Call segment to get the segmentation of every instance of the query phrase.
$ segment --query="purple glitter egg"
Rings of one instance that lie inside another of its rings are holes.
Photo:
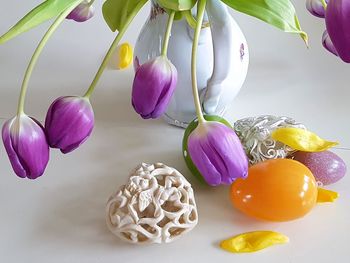
[[[294,159],[302,163],[310,169],[315,177],[317,182],[323,183],[321,184],[325,185],[329,185],[334,183],[338,181],[344,177],[346,173],[347,168],[345,163],[339,156],[332,152],[328,151],[311,153],[307,152],[298,152],[293,155]]]

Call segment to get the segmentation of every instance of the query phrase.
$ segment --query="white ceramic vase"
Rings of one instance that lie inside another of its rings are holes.
[[[204,28],[201,33],[198,50],[197,72],[198,80],[198,87],[204,112],[208,114],[222,116],[233,101],[243,85],[247,73],[249,61],[249,53],[246,40],[241,30],[228,11],[227,6],[223,4],[220,0],[208,0],[206,10],[205,20],[209,21],[211,28]],[[186,127],[196,116],[191,87],[191,54],[194,31],[187,23],[185,19],[174,22],[168,50],[168,57],[178,70],[178,82],[176,90],[169,105],[164,117],[167,122],[177,126]],[[168,17],[167,13],[157,4],[156,0],[152,0],[151,13],[139,36],[138,40],[135,47],[135,68],[153,58],[160,55]],[[196,8],[192,11],[195,12]]]

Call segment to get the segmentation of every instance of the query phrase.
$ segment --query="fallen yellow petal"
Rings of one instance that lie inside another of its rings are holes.
[[[118,56],[117,65],[117,69],[119,70],[124,69],[130,66],[133,60],[133,50],[132,46],[128,43],[124,43],[120,45],[119,44],[117,51]]]
[[[282,234],[276,232],[270,231],[257,231],[253,232],[250,232],[238,235],[226,240],[222,241],[220,245],[221,248],[230,252],[235,253],[249,253],[258,251],[277,244],[283,244],[289,242],[289,238]]]
[[[280,128],[273,131],[271,135],[274,140],[281,142],[296,150],[307,152],[320,152],[325,151],[337,145],[337,142],[332,142],[324,140],[315,134],[309,131],[297,128],[292,128]]]
[[[318,188],[318,192],[317,203],[332,203],[336,201],[338,199],[339,195],[337,192],[332,191],[320,188]]]

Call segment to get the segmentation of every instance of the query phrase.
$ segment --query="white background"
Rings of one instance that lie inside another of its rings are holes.
[[[242,215],[231,206],[228,196],[228,187],[206,188],[198,185],[188,171],[181,156],[181,145],[183,130],[169,126],[162,121],[142,121],[130,106],[130,89],[134,72],[130,69],[122,72],[110,71],[105,73],[92,99],[96,117],[96,127],[90,140],[77,151],[65,156],[56,151],[51,151],[51,161],[44,176],[36,181],[21,180],[13,174],[4,149],[0,147],[0,262],[214,262],[346,262],[349,257],[350,212],[349,205],[349,176],[329,188],[339,191],[341,197],[335,204],[318,206],[306,218],[286,223],[273,223],[259,222]],[[253,18],[233,12],[246,35],[251,51],[251,66],[244,88],[232,105],[226,118],[232,122],[240,118],[265,114],[285,115],[295,118],[323,137],[340,141],[342,147],[350,147],[349,124],[350,105],[349,66],[325,51],[320,42],[325,22],[308,14],[304,7],[304,0],[294,1],[303,27],[310,35],[310,49],[306,49],[301,39],[297,36],[284,33]],[[126,181],[129,171],[140,162],[163,162],[178,169],[190,180],[195,189],[200,218],[199,225],[189,234],[179,241],[172,244],[159,246],[136,246],[125,244],[110,234],[105,225],[104,216],[105,203],[110,194]],[[82,95],[88,86],[114,36],[104,23],[100,11],[101,0],[96,2],[97,14],[90,22],[82,24],[66,21],[50,41],[39,62],[30,83],[26,112],[42,121],[50,102],[60,95]],[[18,93],[25,68],[36,45],[48,25],[46,24],[0,47],[0,118],[8,118],[15,114]],[[235,255],[221,250],[218,245],[221,240],[240,233],[255,230],[273,230],[282,232],[290,237],[290,243],[253,254]],[[0,11],[0,33],[4,32],[39,1],[1,0]],[[142,11],[132,25],[125,38],[133,44],[149,12],[148,5]],[[350,165],[350,152],[335,150]]]

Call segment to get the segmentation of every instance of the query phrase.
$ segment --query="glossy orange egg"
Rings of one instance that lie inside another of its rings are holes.
[[[270,160],[260,163],[249,168],[248,179],[239,179],[232,184],[231,191],[231,198],[235,207],[247,215],[263,220],[274,221],[288,221],[302,217],[310,211],[316,205],[318,191],[316,181],[311,171],[305,166],[299,162],[289,159],[278,159],[274,160]]]

